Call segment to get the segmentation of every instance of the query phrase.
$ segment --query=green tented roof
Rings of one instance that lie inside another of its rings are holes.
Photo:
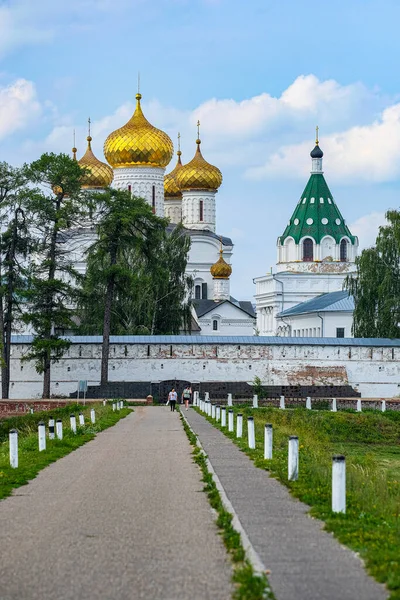
[[[301,197],[289,222],[289,223],[280,239],[281,245],[288,237],[292,237],[297,244],[304,237],[312,237],[318,245],[322,238],[328,235],[333,237],[338,244],[343,237],[348,237],[354,245],[356,237],[352,236],[335,202],[322,173],[312,173]]]

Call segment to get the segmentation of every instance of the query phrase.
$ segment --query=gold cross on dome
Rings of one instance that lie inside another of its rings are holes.
[[[91,133],[91,120],[89,116],[88,121],[88,134],[90,137]]]
[[[180,138],[181,136],[179,132],[178,133],[178,137],[177,135],[178,139],[178,151],[180,151]]]
[[[200,135],[199,132],[200,126],[200,122],[198,119],[197,124],[197,136],[199,139]]]
[[[319,138],[318,140],[319,134],[319,128],[320,127],[316,126],[316,145],[320,144],[319,143]]]

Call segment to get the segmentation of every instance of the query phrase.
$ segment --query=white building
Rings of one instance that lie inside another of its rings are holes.
[[[277,314],[277,323],[282,335],[290,337],[331,337],[342,338],[353,337],[352,332],[354,301],[347,291],[338,291],[320,295],[310,300],[303,302]]]
[[[356,269],[354,262],[357,255],[358,241],[357,237],[352,235],[334,200],[323,175],[322,166],[323,153],[317,138],[315,148],[311,151],[312,167],[310,178],[284,231],[277,241],[277,272],[255,278],[256,294],[257,331],[261,335],[274,336],[289,336],[291,329],[278,314],[285,315],[286,311],[301,303],[320,295],[343,290],[345,276]],[[306,327],[296,327],[301,333]],[[320,326],[320,335],[327,335],[326,330],[323,334]]]
[[[193,277],[196,318],[199,335],[208,334],[211,328],[214,334],[235,335],[254,335],[255,313],[250,302],[241,303],[230,296],[231,259],[233,250],[232,239],[216,234],[216,195],[222,183],[222,175],[219,169],[206,161],[202,154],[198,128],[194,158],[184,166],[181,160],[181,151],[178,147],[178,160],[174,169],[166,176],[165,169],[173,157],[173,145],[169,136],[149,123],[143,113],[141,106],[141,94],[136,94],[136,110],[127,123],[109,135],[104,144],[104,154],[109,165],[100,161],[94,156],[90,146],[91,139],[89,131],[87,151],[78,163],[88,170],[83,187],[90,190],[100,190],[112,185],[118,189],[125,189],[135,195],[145,199],[156,215],[169,217],[172,226],[182,222],[186,229],[191,241],[186,273]],[[85,252],[95,239],[95,214],[92,219],[82,227],[65,231],[63,235],[71,253],[77,270],[84,274],[86,267]],[[208,307],[218,308],[217,312],[208,309],[205,317],[205,301]],[[76,157],[76,147],[73,152]]]

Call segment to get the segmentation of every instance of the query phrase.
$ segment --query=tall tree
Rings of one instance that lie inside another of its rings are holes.
[[[127,191],[110,189],[96,197],[99,203],[100,209],[97,218],[97,230],[98,238],[89,251],[87,276],[81,305],[83,309],[81,315],[91,311],[92,320],[94,315],[90,305],[95,305],[95,296],[101,299],[102,324],[101,328],[103,337],[101,369],[101,384],[108,383],[108,373],[110,336],[116,313],[114,305],[117,297],[127,298],[127,292],[134,290],[140,280],[140,273],[145,272],[146,265],[150,263],[152,255],[159,244],[159,240],[166,225],[166,221],[154,215],[149,205],[143,200],[133,196]],[[135,292],[144,294],[142,309],[146,310],[146,289],[138,287]]]
[[[27,254],[31,247],[31,240],[29,235],[27,217],[24,204],[24,197],[27,181],[24,168],[14,168],[3,161],[0,165],[0,204],[1,226],[0,251],[0,323],[2,398],[9,398],[10,372],[10,357],[11,335],[20,312],[21,293],[26,281],[25,275],[26,259]]]
[[[65,229],[79,224],[88,203],[87,197],[81,191],[81,177],[85,174],[76,161],[64,154],[56,155],[52,153],[42,155],[40,159],[27,166],[27,175],[32,183],[41,187],[31,189],[27,195],[28,208],[35,216],[35,229],[39,239],[38,253],[31,262],[28,288],[25,295],[29,308],[24,315],[24,321],[30,325],[34,332],[34,339],[25,360],[34,360],[36,369],[39,373],[43,373],[43,398],[50,398],[51,364],[58,361],[69,347],[70,342],[62,337],[62,333],[74,327],[73,317],[74,313],[73,304],[76,297],[75,283],[78,276],[74,269],[66,242]]]
[[[375,247],[364,250],[356,260],[357,272],[355,276],[348,276],[345,282],[345,286],[354,297],[355,305],[353,325],[353,333],[355,337],[379,337],[400,338],[400,211],[392,210],[386,214],[388,224],[380,228]]]

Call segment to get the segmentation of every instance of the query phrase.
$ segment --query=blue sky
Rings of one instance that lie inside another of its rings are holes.
[[[0,159],[16,164],[32,160],[45,151],[69,152],[72,145],[72,129],[76,129],[78,157],[84,152],[87,116],[92,118],[95,153],[102,159],[102,145],[109,132],[125,123],[132,111],[140,70],[144,112],[152,123],[168,132],[174,141],[180,130],[184,162],[193,158],[197,118],[201,121],[202,150],[206,159],[220,167],[225,180],[217,196],[217,232],[231,236],[235,242],[231,293],[242,300],[254,294],[253,278],[269,271],[276,261],[276,237],[282,233],[307,181],[316,123],[320,128],[320,143],[325,153],[324,164],[326,180],[347,222],[364,247],[372,243],[387,209],[399,207],[400,153],[400,87],[396,67],[399,50],[400,2],[393,0],[333,0],[319,3],[302,0],[101,0],[73,0],[58,2],[51,0],[0,0]]]

